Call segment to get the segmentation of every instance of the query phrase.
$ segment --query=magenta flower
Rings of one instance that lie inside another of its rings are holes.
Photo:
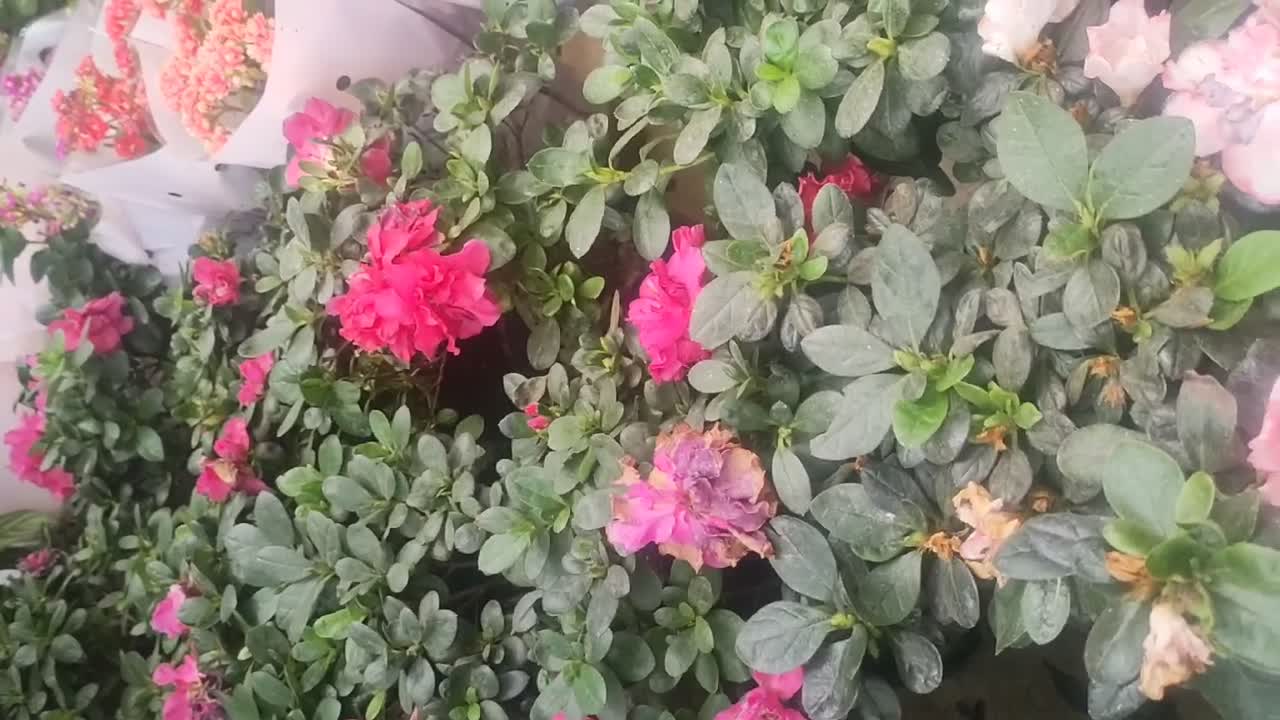
[[[296,152],[286,168],[286,182],[295,188],[305,173],[301,166],[304,161],[328,166],[332,151],[327,143],[345,131],[356,118],[351,111],[336,107],[320,98],[310,98],[301,112],[291,115],[284,123],[284,135]]]
[[[162,720],[214,720],[221,717],[221,711],[216,701],[211,698],[204,683],[204,676],[199,670],[196,658],[192,655],[187,655],[180,664],[176,666],[166,663],[159,664],[153,672],[152,680],[157,686],[174,688],[165,699],[162,712]]]
[[[541,415],[539,407],[537,403],[530,403],[523,409],[527,419],[527,424],[530,429],[536,432],[540,432],[547,429],[550,425],[552,421],[548,417]]]
[[[74,477],[61,467],[53,467],[46,470],[41,470],[46,455],[35,447],[41,441],[46,427],[45,401],[43,393],[38,398],[35,412],[21,416],[18,421],[18,425],[5,434],[4,441],[9,448],[9,467],[15,477],[22,481],[42,488],[61,500],[67,500],[75,491]]]
[[[762,528],[777,512],[777,501],[757,455],[735,443],[730,433],[715,426],[704,434],[683,425],[659,436],[649,477],[642,481],[634,467],[627,464],[620,482],[626,490],[613,499],[613,519],[606,529],[607,537],[620,552],[630,555],[653,543],[662,553],[684,560],[697,570],[704,565],[720,568],[735,566],[740,559],[753,552],[767,557],[772,555],[772,547]]]
[[[274,365],[274,359],[272,354],[268,353],[258,357],[243,361],[239,365],[242,383],[237,395],[238,402],[243,408],[255,403],[263,396],[269,375]]]
[[[651,273],[642,282],[638,297],[628,307],[628,320],[636,329],[639,342],[650,359],[649,370],[655,381],[660,383],[678,381],[684,378],[690,366],[710,356],[710,352],[689,337],[689,325],[694,304],[703,287],[702,280],[706,267],[701,251],[705,238],[704,226],[678,227],[672,234],[675,251],[669,260],[656,260],[651,263]]]
[[[68,351],[76,351],[87,328],[87,338],[93,345],[96,354],[108,354],[119,349],[122,343],[122,338],[134,329],[134,320],[124,315],[125,298],[118,292],[114,292],[90,301],[81,308],[70,308],[64,311],[63,316],[49,325],[50,333],[61,331],[65,339],[65,346]]]
[[[187,626],[178,618],[178,614],[187,597],[181,585],[173,584],[164,598],[155,606],[151,619],[151,626],[154,631],[171,639],[179,638],[188,630]]]
[[[1271,391],[1260,432],[1249,444],[1250,451],[1248,462],[1266,479],[1261,489],[1264,501],[1273,506],[1280,507],[1280,379],[1277,379]]]
[[[237,416],[226,423],[213,447],[218,459],[205,458],[202,471],[197,481],[195,490],[215,502],[224,502],[235,490],[254,496],[267,489],[265,485],[257,476],[250,463],[251,440],[248,433],[246,419]]]
[[[794,697],[803,685],[804,678],[803,669],[798,667],[786,673],[775,675],[756,672],[752,676],[758,686],[748,692],[736,703],[717,714],[714,720],[806,720],[804,714],[799,711],[785,707],[784,703]]]
[[[218,261],[207,257],[199,257],[194,261],[192,274],[195,285],[193,296],[211,306],[231,305],[239,302],[241,277],[237,263],[233,260]]]
[[[50,571],[57,559],[57,551],[51,548],[44,548],[30,553],[19,560],[18,569],[26,574],[36,577],[42,577]]]
[[[391,138],[384,135],[366,148],[360,159],[361,173],[378,187],[386,187],[393,170],[393,163],[390,152],[391,148]]]
[[[460,353],[456,341],[474,336],[497,322],[502,313],[495,299],[487,289],[484,275],[490,260],[488,247],[479,241],[471,240],[458,253],[443,255],[432,249],[418,249],[396,256],[393,262],[364,265],[348,279],[348,292],[329,301],[328,313],[340,317],[340,335],[366,352],[389,351],[403,362],[409,363],[416,352],[434,360],[443,345],[451,355]]]
[[[397,203],[388,206],[378,217],[366,234],[370,258],[373,264],[380,265],[394,262],[406,253],[418,250],[435,248],[442,242],[442,236],[435,228],[440,211],[428,199]]]
[[[1152,17],[1147,15],[1143,0],[1121,0],[1111,7],[1109,18],[1104,24],[1088,28],[1089,50],[1083,68],[1086,77],[1096,78],[1115,91],[1124,106],[1132,105],[1141,93],[1161,71],[1163,63],[1169,58],[1172,16],[1166,11]]]

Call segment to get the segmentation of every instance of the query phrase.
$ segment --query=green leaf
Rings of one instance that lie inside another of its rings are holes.
[[[587,153],[568,149],[551,147],[539,151],[529,159],[528,170],[539,180],[553,187],[564,187],[579,183],[591,168],[591,160]]]
[[[1274,675],[1280,673],[1280,656],[1276,650],[1280,645],[1280,551],[1262,546],[1242,543],[1225,548],[1214,557],[1211,564],[1209,589],[1214,615],[1213,640],[1226,654],[1257,669]]]
[[[766,58],[773,64],[787,68],[791,67],[797,48],[799,37],[799,27],[797,21],[791,18],[783,18],[775,21],[768,25],[764,32],[762,46]]]
[[[671,229],[671,223],[662,192],[656,189],[651,189],[640,196],[637,203],[633,226],[633,237],[640,255],[647,260],[655,260],[664,254],[668,246]]]
[[[886,74],[884,60],[879,60],[865,68],[855,79],[843,96],[834,119],[835,128],[841,137],[849,138],[861,131],[866,125],[879,104],[884,87]]]
[[[801,699],[806,717],[810,720],[841,720],[849,714],[858,699],[861,680],[859,672],[867,649],[868,641],[867,630],[861,626],[855,626],[849,639],[836,642],[823,648],[806,664]]]
[[[885,627],[898,624],[907,618],[917,605],[921,590],[922,568],[923,557],[921,551],[912,551],[879,565],[854,583],[852,604],[859,617],[865,622],[877,627]]]
[[[1123,553],[1140,557],[1144,557],[1164,539],[1144,525],[1130,520],[1116,519],[1108,523],[1104,530],[1104,536],[1110,545],[1117,550]]]
[[[480,551],[478,558],[478,568],[487,575],[495,575],[503,572],[512,566],[528,547],[530,540],[528,534],[508,534],[504,533],[492,536],[486,540]]]
[[[1090,632],[1086,643],[1084,659],[1090,678],[1096,682],[1118,685],[1127,683],[1138,677],[1143,655],[1143,642],[1148,634],[1150,609],[1141,603],[1123,600],[1105,610],[1098,618]]]
[[[1056,639],[1065,626],[1070,616],[1071,604],[1070,585],[1063,579],[1058,579],[1027,583],[1023,591],[1020,605],[1023,625],[1028,636],[1037,644],[1044,645]]]
[[[802,462],[790,448],[780,447],[775,450],[772,461],[772,481],[779,498],[790,511],[803,515],[807,511],[812,498],[812,485],[809,475]]]
[[[889,638],[893,653],[895,663],[904,686],[913,693],[926,694],[936,689],[942,681],[943,669],[942,658],[936,646],[923,636],[909,631],[899,631],[891,634]]]
[[[826,112],[824,104],[817,94],[808,90],[800,92],[794,107],[782,117],[782,128],[787,137],[800,148],[807,149],[815,148],[823,141],[826,125]]]
[[[249,584],[267,587],[271,587],[300,581],[312,571],[312,562],[292,548],[273,546],[263,548],[248,558],[242,569],[242,579]]]
[[[801,348],[807,358],[825,372],[842,377],[859,377],[883,371],[895,366],[892,348],[874,335],[862,328],[850,325],[830,325],[815,330],[801,340]]]
[[[1083,197],[1088,174],[1088,154],[1084,134],[1079,125],[1069,113],[1043,98],[1027,92],[1010,92],[1004,111],[993,123],[997,138],[997,152],[1001,168],[1008,180],[1026,197],[1042,205],[1063,210],[1073,210]]]
[[[604,709],[607,695],[607,689],[604,677],[595,667],[584,663],[579,666],[571,684],[574,698],[581,713],[594,714]]]
[[[930,586],[933,613],[939,622],[950,623],[966,628],[975,627],[980,615],[979,597],[975,579],[965,562],[958,557],[947,559],[939,558],[933,563],[930,573]]]
[[[738,634],[736,649],[739,656],[749,667],[760,672],[777,674],[790,671],[806,663],[817,651],[832,629],[830,611],[787,601],[779,601],[767,605],[750,618]]]
[[[894,409],[893,426],[895,436],[901,445],[908,448],[919,448],[934,435],[945,421],[949,407],[948,395],[929,387],[917,401],[901,400],[897,402]]]
[[[145,460],[152,462],[163,462],[165,453],[162,438],[153,428],[142,426],[137,429],[137,440],[138,454]]]
[[[754,315],[765,300],[754,284],[754,274],[746,271],[739,271],[715,278],[702,289],[695,303],[690,322],[690,338],[706,348],[715,348],[723,345],[746,330]]]
[[[1238,302],[1253,298],[1280,287],[1280,231],[1269,230],[1253,232],[1233,242],[1218,263],[1214,290],[1215,296],[1226,301]]]
[[[572,212],[565,227],[565,237],[575,257],[582,257],[590,250],[599,234],[605,210],[606,186],[598,185],[589,190]]]
[[[816,520],[835,538],[847,542],[858,556],[873,562],[884,562],[902,553],[907,536],[924,529],[915,525],[910,517],[897,515],[881,508],[874,503],[863,485],[847,483],[831,487],[814,498],[810,510]]]
[[[1145,436],[1131,430],[1108,424],[1096,424],[1077,430],[1067,437],[1059,447],[1056,458],[1057,465],[1063,476],[1063,486],[1064,496],[1073,503],[1086,503],[1102,491],[1106,468],[1110,466],[1112,457],[1122,441],[1145,441]]]
[[[405,146],[400,162],[401,173],[402,177],[412,180],[422,171],[423,165],[423,156],[420,144],[416,141],[412,141]],[[476,164],[483,166],[485,161],[483,160]],[[341,240],[347,239],[348,235]]]
[[[1212,476],[1204,472],[1196,472],[1191,475],[1183,487],[1176,503],[1176,521],[1180,524],[1196,524],[1209,519],[1215,499],[1216,489]]]
[[[1033,516],[1023,524],[1000,548],[994,559],[995,566],[1002,575],[1015,580],[1048,580],[1074,575],[1096,582],[1110,582],[1104,563],[1105,544],[1102,537],[1106,518],[1066,513]]]
[[[819,531],[803,521],[789,516],[778,516],[769,524],[775,555],[769,560],[774,570],[786,585],[797,592],[823,602],[831,602],[833,585],[837,577],[835,559],[826,540]]]
[[[85,654],[79,642],[72,636],[64,634],[55,637],[50,644],[50,654],[57,663],[72,664],[83,661]]]
[[[950,57],[951,45],[946,35],[938,32],[932,32],[922,38],[903,42],[898,49],[898,62],[903,76],[908,79],[922,81],[936,77],[944,70]]]
[[[1119,277],[1113,268],[1100,260],[1093,260],[1075,271],[1068,282],[1062,297],[1063,311],[1071,325],[1083,335],[1097,324],[1110,321],[1111,313],[1120,301],[1121,287]]]
[[[874,305],[884,321],[884,326],[903,345],[918,348],[934,318],[939,304],[941,289],[941,277],[927,246],[913,233],[902,225],[893,224],[884,232],[876,253],[871,285]]]
[[[890,38],[896,39],[906,27],[912,15],[912,0],[884,0],[881,4],[883,15],[883,22],[886,34]]]
[[[750,240],[769,237],[769,227],[776,223],[775,208],[772,195],[764,184],[751,168],[743,164],[729,163],[720,166],[716,174],[713,189],[714,202],[720,221],[733,238],[741,240]]]
[[[1176,531],[1176,507],[1184,482],[1184,476],[1176,461],[1165,452],[1145,442],[1122,440],[1111,454],[1110,461],[1103,471],[1103,489],[1108,502],[1120,517],[1137,522],[1167,537]]]
[[[1131,124],[1118,134],[1102,149],[1093,165],[1089,186],[1090,204],[1098,216],[1114,220],[1141,217],[1163,205],[1176,195],[1188,178],[1195,158],[1195,131],[1191,122],[1183,117],[1163,116],[1145,119]]]
[[[1003,586],[997,586],[992,596],[988,618],[995,641],[995,651],[997,655],[1021,640],[1026,634],[1021,605],[1023,592],[1026,586],[1025,582],[1013,580],[1008,582]]]
[[[632,71],[627,67],[612,65],[598,67],[589,74],[583,83],[583,96],[590,104],[603,104],[611,102],[619,96],[631,82],[633,75]]]
[[[845,388],[840,404],[826,431],[816,436],[811,443],[810,449],[815,458],[830,460],[843,460],[869,453],[879,446],[892,424],[892,407],[889,392],[899,381],[899,376],[890,374],[878,374],[858,378]]]
[[[809,44],[802,47],[795,63],[794,72],[798,80],[803,88],[816,91],[825,88],[835,77],[839,68],[838,63],[833,56],[831,48],[824,44]]]

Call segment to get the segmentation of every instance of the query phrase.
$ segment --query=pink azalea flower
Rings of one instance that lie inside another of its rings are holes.
[[[320,98],[310,98],[301,112],[291,115],[284,123],[284,135],[296,152],[286,169],[286,181],[291,186],[297,186],[304,173],[300,165],[304,162],[313,162],[324,166],[330,161],[331,149],[326,142],[343,133],[355,119],[355,114],[348,110],[336,107]]]
[[[390,154],[391,140],[389,136],[383,136],[369,146],[361,156],[361,171],[365,177],[380,187],[386,186],[393,171],[393,162]]]
[[[178,618],[178,614],[187,597],[181,585],[173,584],[164,598],[155,606],[151,619],[151,626],[154,631],[171,639],[179,638],[188,630],[187,626]]]
[[[484,275],[490,260],[488,247],[479,241],[471,240],[458,253],[443,255],[433,249],[420,249],[401,254],[392,262],[363,266],[348,279],[348,293],[330,300],[328,312],[340,318],[340,335],[368,353],[387,350],[407,364],[416,352],[434,360],[443,345],[452,355],[460,353],[456,341],[478,335],[484,328],[495,325],[502,312],[486,285]]]
[[[689,337],[689,325],[694,304],[701,291],[705,265],[701,250],[705,237],[704,226],[679,227],[672,234],[675,250],[670,260],[656,260],[651,263],[651,272],[642,282],[638,297],[628,307],[628,321],[636,328],[638,341],[650,359],[649,370],[655,381],[660,383],[678,381],[684,378],[690,366],[710,356],[710,352]]]
[[[1161,71],[1170,54],[1171,15],[1166,11],[1150,18],[1147,14],[1143,0],[1120,0],[1111,7],[1109,18],[1104,24],[1088,28],[1089,52],[1083,65],[1085,76],[1098,79],[1116,92],[1124,106],[1132,105],[1141,93]]]
[[[241,279],[238,264],[233,260],[218,261],[207,257],[199,257],[194,261],[192,274],[196,285],[193,292],[193,296],[211,306],[231,305],[239,302]]]
[[[812,209],[820,190],[827,185],[835,185],[841,189],[850,200],[868,204],[874,199],[877,183],[871,172],[856,155],[849,154],[844,162],[819,180],[812,172],[798,179],[798,191],[804,208],[806,225],[812,227]]]
[[[242,379],[242,383],[237,395],[238,402],[243,408],[255,403],[263,396],[269,375],[274,365],[274,359],[272,354],[268,353],[258,357],[243,361],[239,364],[239,369]]]
[[[57,559],[57,551],[51,548],[44,548],[27,554],[19,560],[18,569],[26,574],[36,577],[42,577],[50,571]]]
[[[187,655],[180,664],[176,666],[166,663],[159,664],[153,672],[152,680],[157,686],[174,688],[165,699],[162,712],[163,720],[214,720],[221,717],[221,711],[216,701],[211,698],[204,683],[204,676],[199,670],[195,656]]]
[[[977,31],[983,41],[982,50],[985,54],[1001,58],[1013,64],[1019,64],[1039,47],[1041,30],[1050,22],[1059,22],[1067,18],[1078,4],[1080,0],[987,0],[983,15],[978,24]]]
[[[1250,141],[1230,145],[1222,150],[1222,169],[1228,180],[1240,190],[1263,204],[1280,205],[1280,174],[1277,170],[1280,165],[1280,100],[1269,104],[1260,113],[1261,117]]]
[[[249,461],[251,443],[245,418],[237,417],[226,422],[213,448],[218,459],[205,458],[195,490],[215,502],[224,502],[235,490],[254,496],[267,489],[265,484],[258,478]]]
[[[805,716],[799,711],[785,707],[784,703],[794,697],[803,685],[804,678],[803,669],[798,667],[791,671],[777,675],[772,675],[756,672],[752,676],[758,686],[748,692],[736,703],[717,714],[714,720],[806,720]]]
[[[441,243],[442,238],[435,228],[439,211],[428,199],[396,203],[386,208],[367,232],[367,241],[371,262],[380,265],[393,262],[403,254],[417,250],[435,248]]]
[[[1192,92],[1180,92],[1172,95],[1164,108],[1163,115],[1182,117],[1191,121],[1194,125],[1196,137],[1196,155],[1203,157],[1218,153],[1228,144],[1228,127],[1221,109],[1213,106],[1200,94]]]
[[[69,352],[78,349],[83,334],[92,343],[96,354],[108,354],[120,349],[122,338],[134,329],[134,320],[124,315],[125,298],[118,292],[114,292],[90,301],[81,308],[70,308],[64,311],[63,316],[49,325],[50,333],[61,331],[65,339],[65,347]]]
[[[1280,27],[1280,0],[1254,0],[1254,4],[1258,6],[1258,13],[1269,22],[1276,27]]]
[[[777,500],[757,456],[734,442],[731,434],[715,426],[705,434],[683,425],[659,436],[649,477],[642,481],[634,467],[626,464],[620,483],[626,489],[613,500],[613,518],[605,533],[619,551],[631,555],[647,545],[656,544],[660,552],[687,561],[695,570],[705,565],[720,568],[735,566],[740,559],[753,552],[766,557],[772,555],[772,547],[762,528],[777,512]]]
[[[42,488],[61,500],[69,498],[75,491],[74,477],[61,467],[53,467],[46,470],[41,469],[46,455],[35,448],[42,438],[45,430],[46,418],[44,406],[45,397],[42,393],[38,398],[36,411],[19,418],[18,425],[5,434],[4,441],[9,448],[9,467],[15,477],[22,481]]]
[[[1277,379],[1271,391],[1260,432],[1249,444],[1250,451],[1248,462],[1266,479],[1262,489],[1263,499],[1273,506],[1280,507],[1280,379]]]

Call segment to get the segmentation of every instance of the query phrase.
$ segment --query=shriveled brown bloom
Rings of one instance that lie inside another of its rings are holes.
[[[1140,675],[1140,687],[1144,695],[1153,700],[1162,700],[1168,688],[1180,685],[1205,671],[1212,663],[1212,648],[1198,628],[1190,625],[1174,605],[1166,602],[1157,602],[1152,609],[1150,619],[1150,630],[1143,644],[1144,654]]]
[[[959,553],[961,545],[959,538],[950,535],[944,532],[937,532],[932,535],[920,546],[925,550],[932,553],[945,560],[949,560]]]
[[[992,561],[1005,540],[1020,527],[1022,520],[1018,515],[1003,510],[1003,500],[993,499],[986,488],[975,483],[970,483],[953,498],[957,518],[974,529],[959,547],[959,554],[976,576],[985,579],[995,579],[1001,586],[1007,581],[996,569]]]
[[[1158,591],[1158,585],[1147,569],[1143,558],[1112,551],[1106,554],[1106,566],[1110,575],[1119,582],[1129,586],[1128,595],[1136,600],[1143,601],[1150,600]]]

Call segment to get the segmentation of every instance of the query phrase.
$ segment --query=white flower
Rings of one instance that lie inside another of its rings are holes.
[[[983,16],[978,25],[978,32],[983,40],[982,52],[1018,65],[1026,56],[1034,51],[1039,43],[1041,31],[1047,23],[1064,20],[1075,8],[1080,0],[987,0]]]
[[[1170,43],[1171,15],[1166,11],[1150,18],[1146,13],[1143,0],[1120,0],[1111,9],[1109,19],[1102,25],[1088,28],[1089,52],[1084,63],[1084,76],[1098,79],[1117,93],[1123,105],[1130,106],[1162,70],[1163,64],[1170,56]]]

